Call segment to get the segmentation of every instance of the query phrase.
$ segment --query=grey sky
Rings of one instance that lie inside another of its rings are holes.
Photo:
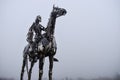
[[[31,25],[35,19],[36,15],[41,15],[42,17],[42,22],[41,24],[46,27],[50,13],[52,9],[53,4],[57,5],[58,7],[62,7],[66,9],[68,13],[67,14],[66,16],[61,17],[57,19],[56,27],[55,31],[55,35],[57,43],[58,50],[56,56],[59,60],[60,62],[54,64],[53,75],[55,78],[66,77],[66,76],[71,77],[71,76],[75,78],[78,77],[85,77],[87,78],[92,77],[107,76],[109,77],[114,75],[119,72],[120,72],[120,1],[118,0],[1,0],[0,3],[0,40],[0,77],[12,77],[18,79],[19,79],[20,72],[22,63],[22,52],[24,47],[27,43],[26,40],[26,36],[28,29]],[[33,69],[34,74],[33,78],[37,79],[38,75],[38,62]],[[48,65],[48,60],[46,57],[46,62],[44,68],[44,77],[47,77]]]

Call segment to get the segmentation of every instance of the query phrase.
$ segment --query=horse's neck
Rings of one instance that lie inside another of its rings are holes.
[[[47,27],[47,33],[50,35],[54,35],[55,25],[56,21],[56,17],[50,17],[49,20]]]

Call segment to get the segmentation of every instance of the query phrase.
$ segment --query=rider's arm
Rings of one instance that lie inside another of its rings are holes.
[[[32,43],[33,41],[33,36],[34,30],[33,32],[34,22],[31,27],[30,27],[28,32],[27,35],[27,39],[26,39],[28,43]]]
[[[41,30],[46,31],[46,28],[40,24],[41,28]]]

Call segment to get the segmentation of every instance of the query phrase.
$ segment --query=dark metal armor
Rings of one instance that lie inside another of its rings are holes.
[[[35,51],[36,52],[37,45],[40,40],[41,40],[42,36],[41,32],[43,31],[41,30],[45,31],[45,28],[40,24],[38,23],[41,22],[41,17],[39,16],[38,15],[35,21],[35,23],[34,21],[31,27],[30,27],[28,32],[27,35],[27,39],[26,39],[28,43],[29,43],[32,48],[33,49],[29,51]],[[34,34],[35,32],[35,36]],[[33,38],[34,36],[34,40]]]

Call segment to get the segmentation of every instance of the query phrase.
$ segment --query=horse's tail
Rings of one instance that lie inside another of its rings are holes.
[[[53,61],[58,62],[60,61],[58,59],[54,57],[53,60]]]

